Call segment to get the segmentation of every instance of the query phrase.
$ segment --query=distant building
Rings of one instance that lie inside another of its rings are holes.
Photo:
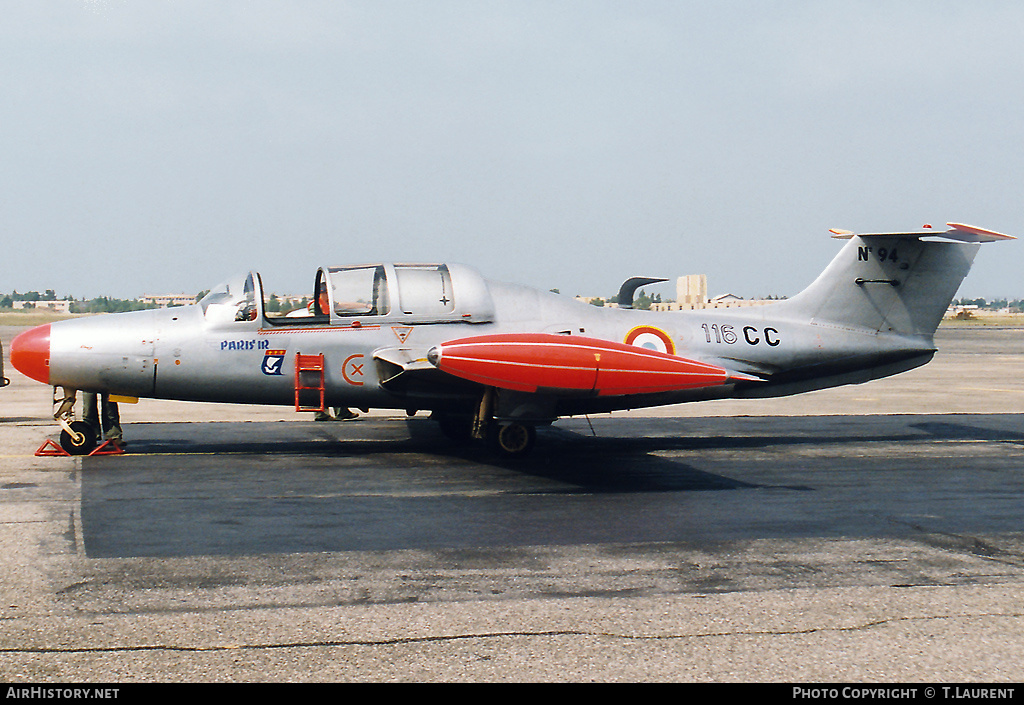
[[[190,305],[196,303],[196,299],[195,295],[183,294],[166,294],[162,295],[144,295],[138,298],[139,302],[155,305],[161,308],[165,308],[169,306],[181,306]]]
[[[703,307],[707,300],[707,278],[705,274],[697,274],[695,275],[688,275],[678,278],[676,284],[676,292],[677,290],[676,302],[682,305],[697,307]]]
[[[15,300],[11,302],[13,309],[44,309],[64,313],[69,313],[72,302],[67,300],[45,300],[33,301]]]
[[[713,309],[758,306],[768,304],[770,300],[754,299],[746,299],[730,294],[723,294],[709,299],[707,295],[707,279],[705,274],[698,274],[679,277],[676,284],[677,298],[675,302],[652,303],[651,310],[666,311]]]
[[[765,305],[772,302],[766,300],[754,299],[746,299],[730,294],[724,294],[712,298],[706,305],[705,308],[722,308],[745,307]]]
[[[679,277],[676,281],[676,301],[663,302],[657,301],[650,304],[650,311],[668,311],[714,309],[759,306],[773,303],[773,300],[753,299],[745,299],[732,294],[724,294],[709,298],[707,294],[707,276],[703,274],[695,274]],[[592,303],[601,299],[606,307],[618,307],[617,303],[611,303],[601,297],[595,297],[575,296],[576,300],[586,303]]]

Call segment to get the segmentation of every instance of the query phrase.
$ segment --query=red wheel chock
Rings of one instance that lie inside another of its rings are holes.
[[[46,457],[71,457],[71,455],[58,444],[51,439],[47,439],[35,452],[35,456]],[[124,449],[115,444],[113,441],[108,440],[97,446],[94,450],[86,455],[91,456],[116,455],[125,454]]]
[[[39,448],[35,453],[36,456],[47,456],[51,457],[56,456],[68,456],[70,455],[61,447],[51,439],[47,439]]]

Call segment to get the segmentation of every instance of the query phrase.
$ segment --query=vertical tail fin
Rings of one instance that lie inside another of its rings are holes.
[[[850,240],[823,273],[806,289],[788,302],[792,309],[816,324],[864,331],[928,337],[932,336],[973,262],[979,243],[1006,240],[1015,238],[969,226],[950,224],[951,230],[943,232],[887,233],[855,235],[844,231],[834,231],[835,237]],[[922,239],[939,237],[959,242],[945,242]]]

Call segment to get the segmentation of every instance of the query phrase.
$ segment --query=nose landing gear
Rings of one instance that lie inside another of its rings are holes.
[[[84,421],[75,420],[74,408],[78,390],[54,387],[54,396],[53,401],[55,409],[53,416],[62,429],[59,438],[59,446],[48,438],[36,451],[35,456],[115,455],[124,453],[123,449],[112,441],[104,441],[101,445],[93,426]],[[58,389],[61,389],[62,396],[58,396]]]
[[[60,445],[63,450],[70,455],[85,455],[91,452],[96,446],[97,440],[96,435],[91,426],[83,421],[75,421],[74,409],[78,390],[61,388],[63,396],[58,396],[57,392],[58,388],[54,386],[54,397],[53,402],[55,407],[54,418],[61,426]]]
[[[62,430],[60,436],[60,445],[69,455],[87,455],[96,447],[97,439],[91,427],[83,421],[62,422]]]

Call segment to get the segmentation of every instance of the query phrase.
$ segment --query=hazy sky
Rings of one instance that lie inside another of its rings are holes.
[[[54,289],[61,295],[126,297],[209,288],[236,271],[259,270],[269,291],[305,293],[319,265],[377,261],[458,261],[478,267],[487,277],[592,295],[609,295],[628,276],[708,273],[710,294],[792,295],[812,280],[839,248],[827,229],[899,230],[956,220],[1024,237],[1024,2],[780,2],[396,0],[0,0],[0,230],[3,244],[0,292]],[[960,295],[1023,297],[1024,240],[983,247]]]

